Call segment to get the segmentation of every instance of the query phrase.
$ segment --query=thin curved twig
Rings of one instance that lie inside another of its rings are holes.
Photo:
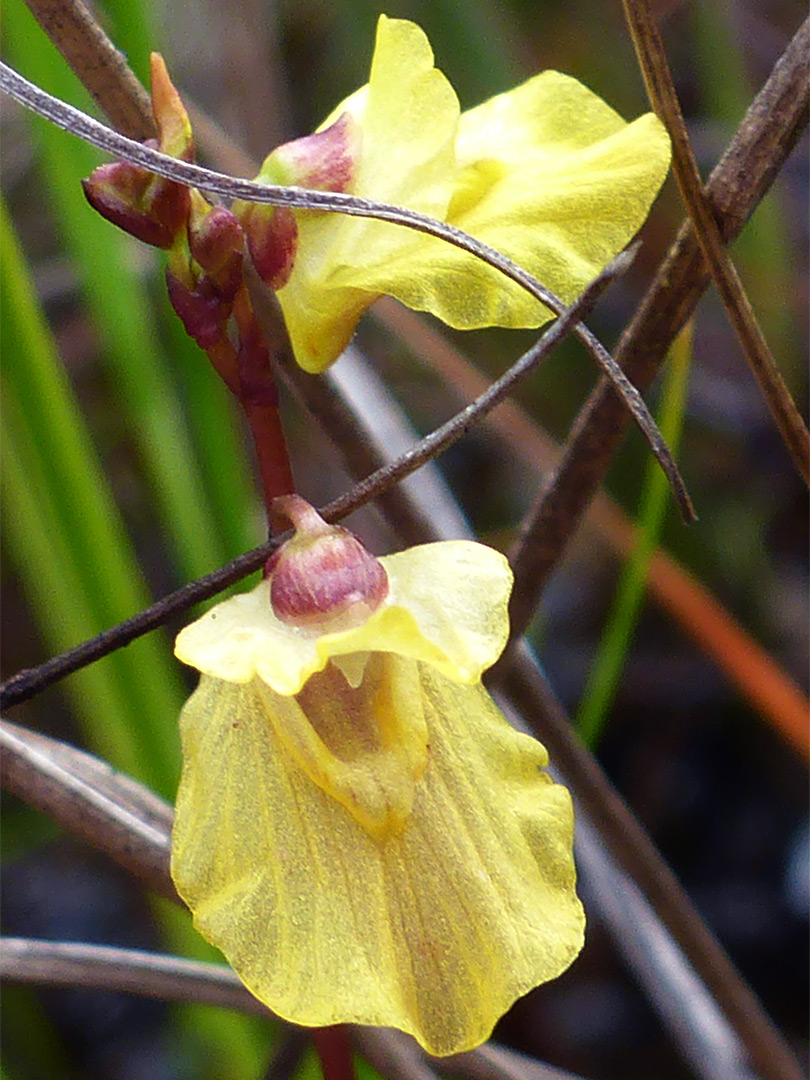
[[[0,938],[0,979],[49,987],[80,987],[135,994],[162,1000],[218,1006],[275,1020],[294,1032],[310,1035],[310,1029],[298,1028],[276,1016],[247,990],[230,967],[169,955],[102,945],[5,937]],[[428,1061],[446,1076],[475,1080],[581,1080],[574,1075],[491,1043],[444,1060],[426,1056],[411,1038],[394,1031],[356,1026],[351,1028],[354,1043],[388,1080],[435,1080],[437,1073]]]
[[[60,741],[39,735],[3,720],[0,724],[0,780],[5,788],[46,814],[61,826],[112,857],[161,895],[180,901],[169,874],[172,808],[146,789],[94,756]]]
[[[805,763],[810,757],[809,702],[806,694],[771,654],[759,644],[712,592],[661,546],[652,554],[648,576],[648,593],[715,664],[745,700],[783,737]],[[414,355],[429,366],[460,400],[474,398],[486,388],[489,380],[451,343],[421,316],[387,299],[378,304],[374,314],[390,330],[407,342]],[[539,476],[549,472],[560,457],[561,449],[518,402],[509,399],[489,414],[485,423],[487,433],[498,440],[499,453],[516,455]],[[624,511],[603,491],[597,492],[587,510],[584,526],[590,525],[594,537],[622,560],[637,544],[636,527]],[[418,536],[408,542],[424,542],[425,536]]]
[[[5,980],[54,987],[81,987],[131,993],[158,999],[220,1006],[270,1018],[275,1016],[248,991],[230,967],[150,952],[103,945],[4,937],[0,941],[0,976]]]
[[[230,967],[168,955],[101,945],[5,937],[0,938],[0,979],[48,987],[80,987],[128,993],[170,1001],[211,1005],[277,1020],[293,1033],[309,1036],[309,1029],[300,1029],[275,1016],[247,990]],[[444,1076],[469,1080],[582,1080],[574,1075],[491,1043],[449,1058],[435,1059],[424,1054],[411,1038],[395,1031],[356,1026],[351,1029],[354,1043],[372,1065],[390,1080],[435,1080],[438,1071]]]
[[[548,580],[578,525],[584,510],[602,482],[627,427],[623,409],[606,380],[601,380],[576,418],[561,459],[526,518],[511,557],[516,581],[510,613],[514,635],[519,636],[530,622]],[[705,190],[725,243],[734,239],[767,191],[807,123],[810,86],[810,18],[803,23],[749,109],[729,148],[713,171]],[[685,222],[614,354],[632,382],[644,392],[652,383],[674,338],[690,316],[708,284],[709,275],[690,221]]]
[[[516,383],[546,357],[591,307],[608,284],[626,269],[633,254],[621,253],[586,289],[580,297],[507,372],[472,403],[392,462],[383,466],[320,511],[328,522],[340,520],[447,449],[510,393]],[[163,624],[175,615],[208,598],[261,567],[278,545],[278,540],[273,540],[236,558],[218,570],[183,587],[131,618],[35,668],[22,670],[0,687],[0,707],[6,708],[25,700],[53,683]]]

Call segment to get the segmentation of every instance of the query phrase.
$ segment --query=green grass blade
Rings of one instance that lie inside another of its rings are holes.
[[[6,358],[3,369],[4,403],[3,455],[9,485],[5,532],[17,568],[36,607],[39,625],[52,651],[61,651],[141,608],[149,599],[136,561],[53,342],[36,301],[19,247],[0,201],[0,243],[3,253],[4,286],[0,300]],[[164,731],[182,702],[182,688],[165,634],[138,641],[127,651],[72,677],[80,684],[99,670],[110,672],[110,682],[101,698],[94,692],[95,706],[84,708],[81,693],[77,703],[96,745],[113,762],[169,795],[176,781],[178,760]]]
[[[71,557],[71,551],[62,534],[60,523],[47,499],[47,477],[35,466],[36,458],[26,426],[21,421],[17,407],[4,387],[4,413],[0,436],[3,465],[2,498],[5,548],[37,619],[37,625],[48,650],[56,652],[92,633],[96,617],[86,598],[83,583]],[[154,770],[134,727],[127,722],[131,706],[123,688],[115,658],[111,657],[71,675],[63,684],[91,742],[108,760],[140,777],[151,778]]]
[[[186,428],[183,404],[172,375],[170,359],[161,350],[149,295],[137,267],[145,255],[142,247],[99,217],[86,203],[79,183],[98,163],[96,152],[79,140],[33,117],[43,179],[49,194],[50,209],[67,249],[79,273],[94,325],[100,335],[121,422],[137,441],[179,575],[186,580],[201,575],[226,559],[205,497],[204,488]],[[21,5],[12,5],[5,13],[4,32],[11,55],[27,76],[64,98],[88,105],[85,93]]]
[[[586,744],[592,748],[598,742],[616,693],[643,601],[650,558],[656,548],[669,501],[669,490],[666,478],[654,460],[650,459],[647,465],[639,518],[639,535],[635,550],[622,570],[606,628],[601,641],[575,717],[575,725]],[[670,360],[664,384],[659,422],[661,430],[673,453],[677,452],[687,394],[692,345],[691,323],[677,338],[670,351]]]

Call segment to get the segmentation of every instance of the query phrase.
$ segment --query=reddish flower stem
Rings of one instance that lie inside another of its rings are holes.
[[[272,504],[275,497],[294,493],[291,467],[279,411],[279,395],[270,364],[270,352],[265,338],[254,313],[247,289],[243,284],[235,295],[233,314],[238,327],[240,343],[237,363],[239,384],[236,392],[249,423],[255,446],[264,501],[271,534],[288,528],[287,518],[273,513]]]
[[[345,1024],[313,1029],[313,1040],[321,1065],[324,1080],[356,1080],[356,1073],[354,1065],[353,1053]]]
[[[264,502],[271,532],[282,531],[288,527],[287,519],[271,512],[272,502],[277,496],[291,494],[294,490],[291,468],[277,403],[265,403],[241,400],[249,424],[255,445]]]

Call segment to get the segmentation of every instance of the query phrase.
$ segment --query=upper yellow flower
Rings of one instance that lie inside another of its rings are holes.
[[[407,207],[454,224],[513,259],[568,303],[638,231],[668,170],[670,150],[667,132],[652,113],[628,125],[604,102],[572,78],[549,70],[461,115],[453,87],[434,65],[428,38],[414,23],[380,16],[369,83],[338,106],[316,134],[279,148],[265,160],[258,180],[346,191],[359,196]],[[237,210],[247,228],[253,254],[279,298],[298,362],[308,371],[319,372],[336,359],[350,339],[361,313],[381,294],[390,294],[413,308],[429,311],[456,328],[539,326],[551,316],[545,307],[485,263],[439,240],[390,223],[326,212],[278,210],[241,204]]]
[[[495,661],[506,640],[510,570],[501,554],[464,541],[424,545],[377,561],[365,552],[361,577],[341,574],[343,536],[313,526],[311,509],[300,531],[316,538],[317,558],[292,546],[257,589],[219,605],[178,635],[176,653],[203,673],[199,688],[185,706],[181,721],[184,761],[173,840],[172,875],[202,934],[221,949],[250,990],[276,1012],[295,1023],[318,1026],[347,1022],[396,1027],[413,1034],[434,1055],[458,1052],[481,1043],[516,997],[565,970],[582,946],[583,914],[574,890],[571,798],[543,772],[548,757],[540,744],[512,730],[480,683],[481,672]],[[302,601],[316,615],[302,618]]]

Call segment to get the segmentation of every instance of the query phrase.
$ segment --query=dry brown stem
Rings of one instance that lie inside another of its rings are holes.
[[[154,137],[155,129],[149,96],[127,63],[125,56],[117,49],[88,9],[80,0],[26,0],[27,5],[45,32],[62,54],[73,71],[81,74],[82,82],[113,125],[122,133],[138,140]]]
[[[624,0],[625,13],[652,106],[667,128],[673,145],[673,167],[684,202],[688,209],[703,256],[747,360],[757,380],[786,446],[806,484],[810,481],[810,434],[777,367],[731,257],[724,244],[708,198],[702,184],[668,64],[663,42],[647,0]]]

